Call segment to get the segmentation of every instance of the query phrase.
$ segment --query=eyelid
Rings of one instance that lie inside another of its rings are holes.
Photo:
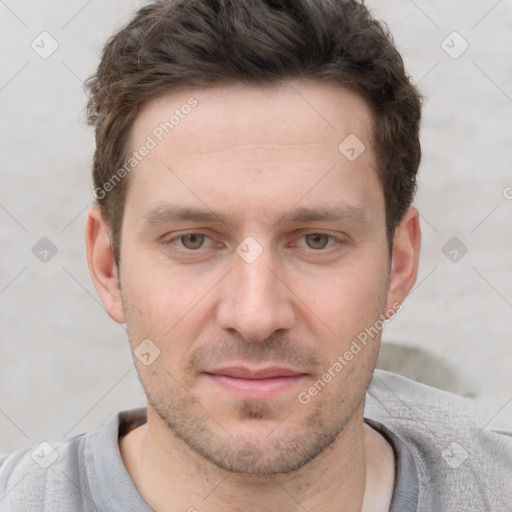
[[[328,250],[336,250],[337,246],[342,245],[344,241],[344,237],[340,234],[335,235],[329,232],[324,231],[320,230],[309,230],[305,231],[301,231],[299,236],[294,237],[294,242],[300,239],[304,239],[308,235],[315,235],[313,234],[321,235],[325,235],[329,237],[329,241],[334,241],[338,243],[327,245],[327,247],[319,249],[315,249],[307,246],[307,245],[301,246],[310,251],[318,253],[325,252],[331,252]]]
[[[339,246],[344,244],[346,237],[340,233],[335,234],[321,230],[307,230],[303,229],[294,235],[292,240],[295,246],[297,241],[298,240],[303,239],[308,235],[318,234],[319,235],[325,235],[329,237],[329,242],[334,241],[337,243],[332,243],[326,247],[321,249],[308,248],[306,244],[298,246],[308,251],[315,253],[325,253],[334,251],[340,248]],[[207,238],[211,242],[207,245],[203,245],[197,249],[190,249],[180,244],[177,245],[179,251],[191,253],[200,251],[211,247],[216,244],[218,245],[222,245],[222,243],[216,241],[213,237],[209,235],[205,229],[191,229],[173,233],[171,237],[167,238],[163,237],[163,241],[164,245],[171,245],[178,240],[178,243],[183,236],[194,234],[205,236],[205,244]]]
[[[180,239],[185,236],[194,234],[204,236],[205,238],[205,244],[208,238],[211,242],[215,242],[215,240],[205,232],[201,230],[188,230],[180,232],[176,233],[173,233],[171,237],[167,238],[163,237],[163,241],[164,245],[170,245],[177,241],[180,242]],[[178,244],[179,250],[186,252],[198,252],[201,250],[207,248],[203,245],[197,249],[190,249],[184,246],[180,243]]]

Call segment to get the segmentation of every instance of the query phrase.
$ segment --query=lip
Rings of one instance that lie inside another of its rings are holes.
[[[256,369],[253,369],[242,366],[233,366],[231,367],[224,367],[212,370],[206,373],[217,375],[222,375],[235,378],[256,380],[277,377],[291,377],[304,374],[301,372],[295,371],[291,369],[283,367],[268,367]]]
[[[302,381],[306,374],[289,368],[275,366],[255,369],[242,366],[233,366],[218,368],[204,373],[210,381],[216,384],[224,390],[234,394],[241,398],[248,400],[268,400],[286,392],[295,387]]]

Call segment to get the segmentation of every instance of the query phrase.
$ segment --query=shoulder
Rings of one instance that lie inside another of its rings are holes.
[[[464,505],[474,511],[506,511],[512,502],[512,433],[488,430],[479,425],[475,408],[471,400],[421,384],[383,370],[376,370],[367,394],[365,416],[379,421],[392,431],[404,444],[411,453],[415,462],[420,488],[419,510],[454,510]]]
[[[141,499],[132,483],[123,465],[118,444],[119,435],[123,435],[146,421],[146,412],[144,407],[117,412],[100,428],[65,441],[51,442],[43,442],[34,447],[16,452],[0,458],[0,512],[13,512],[17,511],[44,512],[66,511],[95,512],[99,510],[111,510],[115,501],[118,510],[129,510],[132,503],[141,503]]]
[[[67,441],[53,442],[42,442],[35,446],[0,457],[0,511],[28,510],[33,511],[52,510],[74,510],[80,502],[80,454],[83,450],[83,436],[79,436]]]

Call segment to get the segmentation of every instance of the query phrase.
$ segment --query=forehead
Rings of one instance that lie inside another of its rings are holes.
[[[351,133],[368,142],[373,126],[372,114],[367,102],[355,91],[339,84],[314,80],[296,80],[278,84],[269,84],[260,86],[236,83],[204,89],[187,89],[161,96],[145,104],[136,119],[131,131],[130,146],[135,149],[149,133],[161,142],[174,142],[183,152],[206,153],[210,149],[217,151],[227,144],[232,147],[253,143],[260,144],[289,144],[293,145],[322,143],[336,149],[340,141]],[[223,140],[224,135],[229,135],[229,141]],[[189,137],[192,131],[196,137]]]
[[[342,181],[346,191],[364,195],[361,182],[377,182],[375,157],[371,142],[373,122],[369,105],[356,92],[339,85],[315,81],[297,80],[274,86],[261,86],[234,84],[199,90],[185,90],[160,97],[146,104],[135,120],[130,137],[130,152],[138,151],[144,146],[152,146],[130,175],[127,203],[132,198],[141,209],[143,205],[161,204],[172,196],[197,202],[207,198],[228,203],[233,194],[243,193],[255,201],[274,200],[281,196],[284,208],[296,197],[303,195],[308,187],[319,193],[335,193]]]

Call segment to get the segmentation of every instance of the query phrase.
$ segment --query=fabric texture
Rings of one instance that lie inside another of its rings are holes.
[[[396,462],[396,480],[390,512],[512,512],[512,434],[492,432],[477,427],[469,400],[412,381],[382,370],[376,370],[367,394],[364,421],[384,435],[394,449]],[[146,421],[146,410],[142,408],[117,413],[100,429],[60,442],[46,443],[8,455],[0,461],[0,512],[101,512],[120,511],[147,512],[151,511],[138,492],[123,464],[117,438]]]

